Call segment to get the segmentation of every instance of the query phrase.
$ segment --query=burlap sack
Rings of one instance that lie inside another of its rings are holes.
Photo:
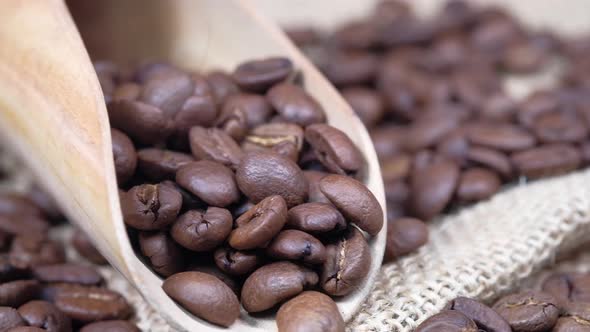
[[[501,294],[517,287],[527,277],[554,262],[557,255],[571,250],[582,244],[590,227],[590,169],[568,175],[521,185],[496,195],[490,200],[462,210],[432,223],[429,243],[414,254],[384,266],[375,284],[375,288],[358,314],[348,325],[348,331],[410,331],[422,321],[445,306],[448,301],[459,295],[474,297],[489,301]],[[101,269],[109,287],[123,293],[135,307],[136,322],[143,331],[172,331],[159,315],[143,301],[140,295],[113,269],[106,267]],[[31,182],[29,174],[19,172],[0,187],[25,191]],[[69,226],[56,231],[55,237],[66,239],[71,231]],[[2,163],[14,169],[14,162],[3,156]],[[67,254],[74,260],[80,259],[71,250]],[[586,267],[590,268],[590,259],[586,259]]]

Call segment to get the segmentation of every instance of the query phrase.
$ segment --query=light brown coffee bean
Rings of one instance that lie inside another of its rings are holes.
[[[276,319],[278,328],[280,332],[295,332],[299,331],[316,332],[344,332],[344,322],[336,304],[330,297],[322,293],[315,291],[305,291],[282,305],[277,313]]]

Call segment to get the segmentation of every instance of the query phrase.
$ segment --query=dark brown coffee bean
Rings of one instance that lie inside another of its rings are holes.
[[[233,172],[228,168],[219,163],[207,160],[202,160],[184,165],[176,172],[176,182],[182,187],[198,197],[209,205],[220,207],[224,207],[236,202],[240,199],[240,195]]]
[[[72,263],[67,263],[63,264],[58,264],[38,266],[34,266],[32,270],[33,277],[38,280],[47,283],[54,282],[75,283],[85,285],[96,285],[102,282],[102,276],[93,267]]]
[[[21,269],[27,269],[39,265],[65,263],[65,254],[64,249],[60,243],[48,239],[43,236],[31,236],[17,236],[12,242],[9,256],[10,264],[15,267]]]
[[[162,181],[168,179],[174,179],[175,175],[179,168],[195,160],[192,156],[184,153],[168,150],[152,148],[146,148],[138,151],[137,155],[139,164],[139,169],[143,175],[154,181]]]
[[[312,234],[320,234],[336,232],[346,229],[346,221],[340,212],[335,207],[330,204],[318,202],[312,202],[299,205],[292,208],[288,211],[287,222],[287,227],[297,229]]]
[[[27,198],[29,199],[42,211],[43,215],[52,221],[60,221],[64,219],[64,217],[60,207],[52,196],[45,190],[41,188],[36,184],[28,190]]]
[[[513,170],[512,165],[509,159],[505,154],[495,150],[483,147],[474,146],[470,148],[467,154],[467,159],[472,162],[485,167],[489,168],[498,173],[504,178],[509,178],[513,175]]]
[[[240,159],[242,158],[243,152],[234,140],[226,133],[220,129],[214,128],[193,127],[190,131],[189,136],[190,143],[192,154],[198,159],[212,160],[234,169],[240,164]]]
[[[563,144],[549,144],[516,153],[511,156],[511,160],[518,174],[525,176],[532,179],[543,177],[558,175],[573,171],[579,167],[581,163],[581,158],[580,151],[571,145]]]
[[[103,320],[126,319],[131,313],[132,309],[123,296],[115,291],[96,287],[78,287],[74,288],[65,288],[58,291],[55,297],[55,305],[63,312],[74,320],[82,322],[90,322]]]
[[[388,125],[386,126],[380,126],[372,130],[370,134],[378,157],[380,160],[384,160],[390,157],[392,157],[398,154],[403,150],[404,144],[408,130],[406,127],[395,125]]]
[[[85,233],[81,229],[76,229],[73,233],[70,242],[78,254],[95,264],[102,265],[109,263],[100,252],[96,249],[91,241]]]
[[[42,234],[48,233],[49,223],[44,219],[38,216],[30,214],[0,214],[0,231],[7,234],[12,235]]]
[[[172,118],[177,135],[181,135],[185,138],[190,129],[194,126],[212,126],[214,123],[218,115],[218,111],[216,105],[216,100],[210,92],[207,93],[195,94],[187,98],[179,109]]]
[[[370,21],[359,20],[345,23],[336,29],[331,39],[337,45],[344,49],[368,49],[376,45],[376,30],[377,26]]]
[[[299,294],[306,289],[315,286],[318,282],[318,275],[313,271],[289,262],[276,262],[262,267],[253,272],[246,280],[243,286],[241,295],[242,305],[247,312],[251,313],[264,311],[294,296]]]
[[[276,195],[282,196],[289,207],[303,203],[307,197],[308,186],[302,171],[297,164],[290,160],[275,153],[263,151],[258,151],[246,154],[236,171],[236,177],[237,183],[241,191],[252,201],[256,203],[269,196]]]
[[[30,198],[20,194],[10,193],[0,193],[0,215],[7,215],[11,216],[20,215],[34,216],[41,217],[43,214],[39,207],[35,205],[35,204]]]
[[[502,66],[508,71],[515,73],[531,73],[540,69],[549,59],[546,53],[540,48],[531,43],[521,42],[512,45],[504,50],[504,55],[502,59]]]
[[[34,298],[38,295],[40,288],[40,283],[36,280],[17,280],[0,284],[0,306],[4,306],[17,307],[26,302]]]
[[[114,158],[115,168],[118,182],[123,184],[129,180],[133,175],[135,171],[137,163],[137,154],[134,146],[130,139],[122,132],[116,129],[111,129],[112,145],[112,150]]]
[[[378,64],[379,58],[374,54],[367,52],[358,50],[352,51],[345,51],[340,50],[336,51],[330,51],[328,55],[329,61],[321,65],[322,71],[330,81],[337,86],[346,86],[362,84],[366,83],[374,77],[378,68]]]
[[[278,260],[293,260],[308,264],[320,264],[324,262],[326,258],[326,249],[321,242],[310,234],[297,230],[284,230],[278,234],[266,248],[266,252],[269,256]]]
[[[106,332],[104,331],[113,332],[139,332],[140,330],[133,324],[127,321],[123,320],[110,320],[108,321],[96,322],[88,324],[81,328],[79,332]]]
[[[582,120],[573,114],[569,114],[562,112],[552,112],[539,115],[535,120],[533,129],[539,140],[544,143],[571,143],[581,141],[588,137],[588,129]]]
[[[42,328],[47,331],[58,332],[72,332],[72,324],[71,319],[54,305],[45,301],[31,301],[18,308],[18,312],[27,324],[34,327]]]
[[[394,181],[401,180],[405,179],[410,173],[412,161],[412,158],[407,154],[401,154],[384,160],[380,163],[383,181],[387,183]]]
[[[512,332],[510,325],[497,313],[492,309],[484,304],[472,299],[464,297],[458,297],[452,301],[448,306],[448,309],[454,310],[460,312],[475,322],[479,328],[489,332]]]
[[[437,143],[444,137],[458,127],[458,121],[455,117],[443,112],[432,111],[419,117],[409,126],[405,144],[406,149],[410,151],[418,151],[433,146]]]
[[[181,249],[166,232],[139,232],[139,246],[142,254],[149,259],[151,267],[159,274],[165,277],[167,277],[182,270],[185,266],[184,253]]]
[[[267,92],[267,99],[272,106],[286,121],[295,123],[302,126],[306,126],[315,123],[321,123],[325,122],[325,114],[321,105],[310,95],[300,87],[290,83],[282,83],[274,86]]]
[[[342,174],[349,174],[353,175],[363,167],[364,163],[364,159],[360,151],[347,135],[338,129],[325,124],[314,124],[306,127],[305,132],[305,138],[313,149],[317,157],[327,169],[335,173]]]
[[[524,126],[529,128],[533,126],[538,116],[558,110],[559,106],[559,101],[556,96],[546,91],[537,91],[528,96],[520,106],[517,114],[519,122]]]
[[[139,98],[140,101],[154,106],[162,110],[167,117],[171,117],[177,112],[188,97],[192,95],[194,88],[194,84],[188,75],[181,73],[171,73],[166,75],[160,75],[157,77],[153,77],[146,82],[143,86]]]
[[[213,256],[217,267],[222,271],[232,275],[238,276],[250,273],[263,263],[263,257],[254,251],[239,251],[229,247],[220,247],[215,251]]]
[[[322,293],[315,291],[305,291],[282,305],[277,313],[276,319],[278,328],[280,332],[295,332],[299,331],[316,332],[345,332],[344,322],[336,304],[330,297]]]
[[[155,144],[163,141],[172,133],[173,125],[171,121],[161,109],[151,105],[137,101],[123,100],[109,102],[108,109],[111,126],[122,131],[139,144]]]
[[[36,327],[28,326],[18,326],[20,327],[16,327],[9,330],[9,332],[42,332],[47,331],[47,330]]]
[[[590,302],[590,278],[587,274],[571,273],[554,273],[542,282],[542,290],[553,296],[559,303],[560,308],[564,311],[569,312],[572,308],[572,302],[576,302],[582,304]]]
[[[241,281],[225,273],[216,266],[214,265],[196,265],[198,266],[193,266],[188,269],[188,271],[194,271],[209,274],[219,279],[223,282],[238,296],[240,295],[241,287]]]
[[[441,331],[448,332],[479,332],[475,322],[460,312],[453,310],[444,310],[437,314],[430,317],[424,321],[416,328],[415,332],[437,332]]]
[[[580,151],[582,159],[583,165],[589,165],[590,163],[590,141],[586,141],[588,142],[583,142],[580,147]]]
[[[233,80],[232,77],[224,72],[218,71],[213,71],[207,74],[206,78],[212,90],[214,96],[217,103],[221,103],[229,96],[239,92],[239,88]]]
[[[322,268],[320,279],[320,284],[325,293],[334,296],[343,296],[348,294],[359,288],[368,274],[371,263],[371,257],[369,247],[363,235],[358,229],[351,227],[347,234],[339,238],[335,243],[327,244],[326,249],[327,254],[326,260]]]
[[[590,320],[581,318],[576,316],[572,316],[570,317],[562,317],[558,319],[556,325],[553,327],[552,332],[586,332],[590,331]]]
[[[367,128],[372,128],[383,118],[385,110],[385,106],[379,94],[373,90],[360,86],[353,86],[342,90],[341,93],[343,97],[350,105],[360,119]]]
[[[517,151],[532,148],[535,144],[535,137],[520,127],[508,125],[490,125],[488,126],[479,126],[467,131],[467,138],[474,144],[504,151]]]
[[[83,290],[87,287],[79,284],[69,283],[46,283],[41,285],[41,289],[38,298],[44,301],[47,301],[53,303],[58,293],[65,290]]]
[[[459,169],[455,162],[445,160],[441,160],[413,173],[411,179],[411,193],[410,204],[415,215],[425,220],[429,220],[438,215],[446,207],[453,195],[457,186],[459,178]]]
[[[185,211],[194,209],[198,209],[205,208],[206,204],[201,200],[197,197],[188,191],[179,186],[176,182],[170,180],[166,180],[162,182],[161,181],[160,185],[168,186],[176,190],[181,194],[182,198],[182,206],[181,211]]]
[[[324,172],[311,170],[305,170],[303,173],[306,180],[308,184],[308,202],[314,202],[329,203],[329,201],[321,191],[319,185],[320,181],[328,174]]]
[[[501,180],[497,174],[484,168],[472,168],[463,172],[460,177],[457,189],[457,198],[462,201],[477,201],[486,199],[490,197],[498,191],[501,185]]]
[[[264,199],[242,215],[236,220],[237,228],[232,231],[228,238],[229,245],[238,250],[244,250],[257,248],[265,246],[274,236],[280,232],[286,222],[287,216],[287,206],[285,201],[281,196],[275,195]]]
[[[232,76],[235,81],[243,90],[257,92],[263,92],[275,84],[284,80],[290,75],[293,70],[293,64],[288,58],[280,57],[273,57],[264,59],[248,61],[241,64],[235,69]]]
[[[141,93],[141,87],[139,84],[132,82],[127,82],[117,86],[113,92],[112,96],[112,100],[116,101],[123,100],[129,100],[133,101],[138,99]]]
[[[304,139],[304,134],[303,130],[299,125],[288,123],[270,123],[257,126],[245,138],[242,147],[245,152],[249,152],[263,150],[270,150],[296,162],[299,160],[299,155],[303,147]]]
[[[483,119],[490,121],[498,122],[502,122],[511,121],[515,117],[517,109],[517,105],[513,99],[508,95],[503,93],[500,93],[487,97],[478,115]]]
[[[514,331],[532,332],[541,331],[548,331],[555,325],[559,315],[559,309],[556,305],[556,300],[551,295],[541,292],[525,291],[523,292],[507,295],[496,302],[493,307],[496,312],[505,319]]]
[[[460,165],[464,165],[466,162],[470,147],[469,142],[465,136],[464,132],[461,130],[457,130],[445,136],[437,145],[436,152],[440,155],[451,159]]]
[[[247,114],[243,108],[225,108],[215,122],[215,126],[221,129],[234,139],[239,142],[241,141],[247,133],[249,128],[248,125]]]
[[[167,77],[177,75],[182,75],[183,73],[180,69],[169,63],[165,62],[148,62],[140,65],[135,72],[134,79],[141,84],[143,84],[153,79],[157,79],[161,77]]]
[[[352,178],[340,175],[329,175],[320,180],[320,188],[322,192],[330,201],[342,214],[348,221],[352,222],[371,235],[376,235],[381,229],[383,225],[383,211],[379,203],[371,191],[367,189],[365,185],[358,181]]]
[[[197,210],[190,210],[181,215],[172,226],[170,233],[174,240],[182,246],[190,250],[197,251],[208,251],[213,249],[222,243],[228,236],[232,230],[233,220],[231,213],[225,209],[213,207],[209,207],[205,212]]]
[[[399,218],[388,222],[387,235],[387,239],[384,260],[386,261],[390,261],[396,258],[409,254],[425,244],[428,240],[428,228],[423,221],[413,218]]]
[[[262,95],[243,93],[238,93],[226,98],[221,109],[221,116],[223,119],[224,115],[240,113],[244,114],[246,122],[247,128],[252,128],[263,124],[268,121],[273,111],[270,105]]]
[[[158,184],[143,184],[132,188],[121,196],[121,205],[124,221],[128,225],[137,229],[144,230],[155,230],[165,228],[175,220],[179,212],[182,205],[182,197],[178,191],[169,186]]]
[[[187,310],[193,314],[212,323],[227,327],[231,325],[238,317],[240,308],[239,302],[236,296],[230,288],[220,280],[215,277],[205,273],[197,272],[182,272],[171,276],[164,281],[162,287],[167,294]]]
[[[0,331],[8,331],[12,328],[25,325],[24,321],[16,309],[8,307],[0,307]]]

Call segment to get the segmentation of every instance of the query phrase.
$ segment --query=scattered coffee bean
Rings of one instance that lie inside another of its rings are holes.
[[[139,232],[139,244],[142,254],[148,258],[151,265],[154,270],[161,275],[166,277],[181,271],[185,266],[184,257],[184,253],[178,245],[169,235],[164,232],[144,232]]]
[[[59,309],[73,320],[83,322],[90,322],[103,320],[124,319],[130,315],[132,310],[129,304],[121,294],[104,288],[94,287],[78,287],[74,288],[64,288],[57,292],[54,303]]]
[[[135,141],[141,144],[153,144],[163,142],[172,133],[173,127],[172,121],[167,118],[163,110],[157,107],[139,101],[123,100],[109,102],[108,109],[111,126],[122,131]]]
[[[461,201],[479,201],[490,197],[498,191],[501,185],[501,180],[497,174],[484,168],[473,168],[465,171],[461,174],[457,190],[457,198]]]
[[[460,312],[453,310],[445,310],[429,318],[420,324],[415,331],[418,332],[436,332],[440,331],[451,332],[478,332],[478,329],[474,321]]]
[[[68,332],[72,331],[72,324],[71,319],[54,305],[48,302],[35,300],[37,301],[31,301],[19,307],[18,312],[26,323],[31,326],[36,327],[43,328],[44,330],[56,332]]]
[[[27,269],[35,266],[47,264],[57,264],[65,262],[65,253],[63,247],[58,243],[47,238],[43,235],[17,236],[12,243],[9,255],[9,260],[11,265],[17,268],[23,269]]]
[[[459,177],[459,167],[452,161],[443,160],[434,163],[420,170],[415,170],[411,177],[411,189],[412,187],[411,205],[414,213],[418,216],[425,220],[429,220],[442,212],[452,198],[458,183]]]
[[[37,266],[33,266],[32,271],[33,277],[42,282],[50,283],[51,282],[56,282],[73,283],[85,285],[96,285],[102,282],[102,277],[93,267],[78,264],[68,263],[60,264]]]
[[[513,330],[528,332],[545,331],[549,330],[556,324],[559,314],[559,309],[556,304],[556,300],[549,294],[541,292],[526,291],[524,292],[507,295],[496,302],[493,307],[495,311],[506,320]]]
[[[210,322],[223,326],[229,326],[239,317],[239,302],[236,296],[230,288],[220,280],[213,276],[205,273],[197,272],[182,272],[173,275],[167,278],[162,286],[165,292],[173,299],[178,302],[186,309],[195,315]]]
[[[581,162],[580,152],[574,147],[566,144],[554,144],[550,145],[546,145],[516,153],[511,156],[511,160],[515,167],[516,171],[520,174],[532,179],[563,174],[574,170],[580,166]]]
[[[121,320],[112,320],[108,321],[104,321],[91,323],[84,326],[80,329],[80,332],[102,332],[106,331],[113,332],[139,332],[139,329],[133,324],[127,321]]]
[[[280,332],[294,332],[298,331],[319,332],[344,332],[344,322],[336,304],[330,297],[322,293],[315,291],[305,291],[282,305],[278,311],[276,317],[278,328]]]
[[[497,313],[489,307],[475,300],[464,297],[458,297],[451,302],[448,307],[449,309],[458,311],[474,321],[479,328],[489,332],[511,332],[512,330],[509,324]]]
[[[39,292],[40,288],[40,283],[36,280],[17,280],[0,284],[0,306],[4,306],[17,307],[26,302],[36,297]]]
[[[70,243],[76,250],[79,254],[94,264],[103,265],[108,263],[107,261],[94,246],[91,241],[85,233],[81,229],[77,229],[73,232]]]
[[[392,220],[388,223],[387,234],[387,239],[384,259],[390,261],[396,258],[409,254],[426,243],[428,239],[428,231],[427,227],[423,221],[413,218],[400,218],[398,219]]]

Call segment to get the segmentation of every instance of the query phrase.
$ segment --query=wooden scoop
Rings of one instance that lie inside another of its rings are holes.
[[[3,18],[0,23],[0,124],[2,134],[38,176],[40,181],[56,198],[71,220],[92,236],[96,245],[114,267],[129,280],[172,326],[189,331],[211,331],[226,330],[192,316],[172,301],[161,289],[162,279],[145,266],[132,249],[121,216],[111,148],[110,130],[102,92],[87,52],[66,5],[60,0],[29,1],[5,0],[0,3]],[[72,1],[71,10],[92,57],[125,62],[148,58],[166,59],[188,69],[205,70],[212,68],[231,69],[244,60],[275,55],[288,56],[303,74],[305,88],[325,107],[329,123],[345,131],[360,148],[369,163],[364,180],[383,206],[385,201],[379,166],[368,134],[350,108],[329,84],[283,35],[279,29],[255,13],[246,2],[225,0],[178,1],[110,0],[106,1]],[[385,226],[378,236],[370,240],[372,263],[367,283],[353,294],[338,300],[338,305],[346,321],[356,312],[370,290],[381,263],[386,231]],[[243,312],[240,319],[230,329],[238,331],[265,331],[277,329],[272,318],[254,318]]]

